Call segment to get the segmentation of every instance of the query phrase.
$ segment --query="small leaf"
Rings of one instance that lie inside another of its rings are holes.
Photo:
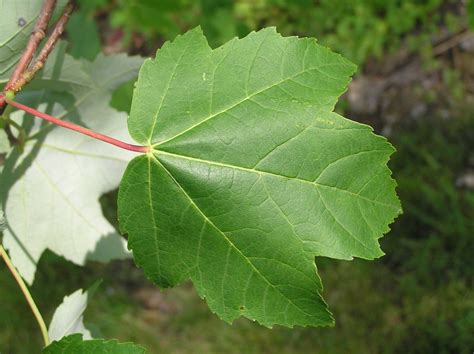
[[[91,339],[92,337],[89,331],[85,327],[83,323],[83,315],[88,304],[89,298],[95,290],[94,285],[93,288],[84,292],[80,289],[68,296],[65,296],[62,303],[56,308],[48,330],[49,337],[51,341],[58,341],[62,338],[68,335],[78,333],[82,334],[85,339]]]
[[[348,260],[354,257],[373,259],[383,255],[378,240],[401,210],[387,162],[394,149],[384,138],[374,135],[370,127],[346,119],[332,112],[339,96],[346,90],[354,65],[308,38],[282,37],[271,27],[239,39],[235,39],[212,51],[199,28],[194,30],[161,47],[155,60],[147,60],[141,68],[129,119],[129,130],[134,140],[152,147],[152,153],[135,158],[129,165],[121,183],[119,197],[119,219],[122,231],[129,234],[129,244],[136,262],[153,282],[163,287],[173,286],[190,278],[211,309],[226,321],[232,321],[242,315],[266,325],[302,326],[332,325],[333,319],[321,295],[322,285],[314,263],[315,255]]]
[[[43,354],[84,354],[88,353],[101,354],[142,354],[147,351],[142,347],[131,343],[121,343],[116,340],[110,340],[96,339],[83,341],[81,334],[74,334],[52,343],[50,345],[43,349]]]

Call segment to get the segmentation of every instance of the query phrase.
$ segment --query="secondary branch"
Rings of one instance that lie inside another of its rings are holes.
[[[43,68],[48,57],[63,32],[71,14],[74,10],[74,6],[72,2],[69,2],[65,8],[60,18],[56,23],[54,28],[51,34],[48,38],[45,44],[37,57],[31,67],[23,72],[16,81],[12,83],[10,87],[5,87],[9,91],[18,92],[21,88],[27,84],[33,79],[37,72]]]
[[[25,71],[30,63],[40,43],[46,35],[46,30],[55,6],[56,4],[56,0],[45,0],[42,7],[40,14],[34,28],[32,32],[25,50],[8,82],[5,87],[4,91],[8,91],[15,83]]]
[[[49,346],[49,340],[48,331],[46,325],[42,316],[36,305],[32,296],[19,273],[12,263],[7,253],[0,243],[0,255],[4,260],[8,268],[15,279],[31,309],[37,321],[41,331],[43,338],[45,346]]]

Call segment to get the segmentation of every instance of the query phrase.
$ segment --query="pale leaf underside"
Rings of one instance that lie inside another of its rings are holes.
[[[11,117],[20,123],[24,117],[27,124],[36,124],[31,136],[41,127],[40,139],[28,141],[23,151],[15,149],[7,156],[4,169],[0,176],[0,200],[9,221],[3,242],[20,274],[29,284],[33,282],[37,264],[44,251],[48,249],[76,264],[83,265],[87,260],[104,261],[129,257],[125,241],[104,217],[99,200],[101,195],[117,188],[126,165],[133,155],[127,152],[82,135],[58,127],[49,132],[39,121],[20,112],[14,112]],[[29,105],[36,106],[41,102],[39,109],[63,119],[75,120],[92,129],[123,140],[130,140],[127,131],[125,114],[117,112],[109,106],[112,91],[137,75],[142,58],[122,55],[106,56],[101,55],[93,62],[75,60],[57,50],[53,52],[40,76],[33,81],[29,87],[18,96],[19,100]],[[0,82],[7,80],[0,75]]]
[[[73,334],[82,334],[84,339],[91,339],[91,333],[85,327],[83,321],[83,315],[88,303],[89,293],[90,292],[80,289],[69,295],[64,297],[63,301],[56,309],[54,313],[48,329],[48,333],[50,341],[58,341],[64,337]]]

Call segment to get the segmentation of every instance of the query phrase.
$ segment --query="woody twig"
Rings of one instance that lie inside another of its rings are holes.
[[[31,34],[25,50],[22,55],[9,80],[3,90],[3,95],[0,95],[0,116],[4,113],[7,103],[4,97],[7,92],[17,93],[34,78],[38,71],[44,67],[46,61],[64,30],[71,14],[74,9],[73,1],[69,1],[63,11],[62,15],[56,23],[47,41],[36,58],[33,64],[31,64],[34,56],[37,51],[40,44],[46,36],[46,33],[51,17],[56,5],[56,0],[44,0],[39,17]],[[16,144],[17,140],[12,133],[9,125],[7,123],[5,130],[12,144]]]
[[[56,23],[54,28],[50,36],[32,65],[26,70],[21,74],[17,80],[11,83],[11,85],[6,87],[8,91],[12,91],[15,93],[19,91],[27,84],[33,79],[37,72],[43,68],[46,61],[49,55],[53,50],[55,45],[63,32],[71,14],[74,8],[74,6],[70,1],[65,8],[60,18]]]

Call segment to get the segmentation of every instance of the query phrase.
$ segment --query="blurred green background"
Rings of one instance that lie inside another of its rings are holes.
[[[75,267],[51,253],[43,255],[32,291],[48,321],[64,295],[81,287],[86,289],[98,278],[104,279],[85,315],[86,325],[99,336],[136,341],[153,353],[471,353],[474,349],[474,34],[474,5],[473,1],[329,0],[82,0],[68,26],[69,52],[77,58],[93,59],[100,50],[106,53],[126,52],[150,57],[167,40],[198,25],[202,26],[212,46],[217,46],[232,38],[266,26],[275,26],[284,35],[312,36],[359,65],[358,73],[337,109],[348,117],[372,125],[377,132],[388,137],[398,150],[391,163],[404,211],[381,242],[386,255],[377,261],[355,260],[351,262],[316,259],[325,287],[324,295],[336,318],[335,328],[263,328],[243,318],[230,325],[216,318],[188,283],[163,293],[151,286],[131,262],[116,262],[106,265],[91,263],[84,268]],[[12,277],[0,264],[0,353],[36,353],[41,346],[40,333]],[[116,91],[111,104],[119,110],[128,111],[134,83],[128,83]],[[102,197],[105,215],[116,224],[116,193]]]

